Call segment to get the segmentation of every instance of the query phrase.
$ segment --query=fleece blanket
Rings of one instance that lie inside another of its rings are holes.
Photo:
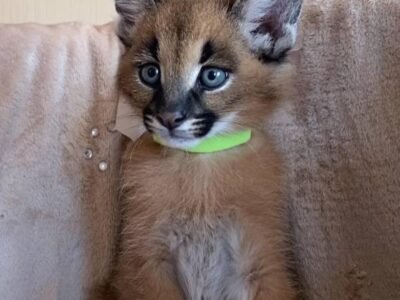
[[[400,20],[400,4],[395,0],[307,0],[303,12],[301,49],[297,53],[297,95],[267,125],[285,157],[288,177],[287,188],[296,269],[304,298],[313,300],[380,299],[390,300],[400,299],[400,36],[398,28]],[[113,130],[119,94],[115,84],[118,60],[123,50],[114,33],[113,24],[97,27],[75,24],[48,26],[26,24],[15,26],[0,25],[0,298],[7,300],[85,299],[89,289],[105,279],[112,263],[112,243],[116,230],[118,177],[121,135]]]
[[[114,126],[118,93],[115,83],[118,62],[122,49],[111,25],[96,27],[77,24],[50,26],[26,24],[15,26],[0,25],[0,300],[16,300],[85,299],[88,290],[94,285],[103,281],[111,263],[116,192],[119,164],[120,135],[114,131]]]
[[[292,112],[278,115],[270,126],[287,158],[288,182],[288,193],[297,267],[306,299],[325,300],[391,300],[400,299],[400,30],[400,2],[396,0],[337,0],[333,1],[311,0],[305,2],[302,29],[303,36],[298,67],[298,94],[292,102]]]

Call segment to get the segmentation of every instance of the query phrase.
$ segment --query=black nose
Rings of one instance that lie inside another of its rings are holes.
[[[186,115],[182,112],[162,112],[164,113],[159,113],[157,116],[157,120],[164,126],[169,129],[174,129],[180,126],[186,119]]]

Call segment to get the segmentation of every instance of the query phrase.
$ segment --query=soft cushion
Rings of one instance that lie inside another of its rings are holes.
[[[352,0],[313,0],[305,2],[302,29],[303,38],[298,67],[298,94],[292,102],[293,112],[278,115],[272,128],[286,156],[289,176],[288,195],[298,271],[307,299],[320,300],[356,300],[378,299],[393,300],[400,299],[400,82],[400,1]]]
[[[120,135],[112,131],[118,97],[115,80],[119,58],[122,48],[114,33],[113,25],[97,27],[75,24],[48,26],[26,24],[12,26],[0,25],[0,296],[4,300],[84,299],[88,289],[102,280],[107,273],[111,260],[116,196]],[[97,167],[103,159],[108,165],[107,171],[102,172]],[[93,154],[90,160],[85,159],[85,151],[90,148]],[[91,138],[92,128],[98,128],[98,137]]]

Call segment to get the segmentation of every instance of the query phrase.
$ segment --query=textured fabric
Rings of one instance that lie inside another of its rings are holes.
[[[8,300],[84,299],[86,291],[95,283],[102,280],[110,264],[112,252],[114,207],[116,175],[119,169],[119,135],[108,131],[106,127],[115,116],[118,93],[114,83],[121,49],[112,26],[95,27],[76,24],[42,26],[25,24],[16,26],[0,25],[0,299]],[[105,159],[110,167],[105,173],[98,172],[98,163]],[[92,160],[84,160],[84,152],[89,146],[94,152]],[[99,130],[99,138],[91,139],[91,129],[95,125]]]
[[[360,0],[309,0],[305,3],[302,31],[302,47],[298,54],[298,93],[291,105],[278,113],[269,126],[287,159],[288,193],[297,267],[306,298],[314,300],[373,299],[400,300],[400,35],[399,31],[400,11],[398,0]],[[110,267],[115,219],[115,209],[120,135],[106,131],[114,116],[118,96],[115,86],[115,76],[121,48],[110,27],[93,27],[70,24],[50,27],[32,25],[0,26],[0,299],[11,300],[84,299],[86,290],[103,279]],[[104,174],[98,171],[97,164],[104,159],[108,161],[109,169]],[[94,158],[87,161],[82,157],[86,147],[93,148]],[[89,134],[93,125],[99,128],[100,136],[93,140]]]
[[[303,18],[302,44],[298,66],[298,96],[293,100],[291,114],[278,114],[271,127],[287,158],[289,198],[298,270],[307,299],[324,300],[362,299],[391,300],[400,299],[400,37],[400,1],[338,0],[334,1],[312,0],[306,2]]]

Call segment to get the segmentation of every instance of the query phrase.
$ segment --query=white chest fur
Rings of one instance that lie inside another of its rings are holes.
[[[197,223],[191,222],[177,222],[164,233],[163,240],[168,246],[170,253],[170,262],[178,283],[186,299],[200,300],[215,299],[251,299],[249,284],[249,274],[242,267],[243,262],[251,259],[250,252],[247,253],[243,252],[244,234],[239,224],[227,218],[217,218],[211,221],[203,220]],[[249,246],[247,250],[252,249]]]

